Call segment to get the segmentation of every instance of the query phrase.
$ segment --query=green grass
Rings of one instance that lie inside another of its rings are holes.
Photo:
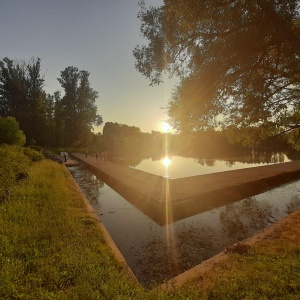
[[[84,201],[68,171],[63,166],[48,160],[33,163],[28,172],[28,179],[19,181],[8,198],[0,203],[0,299],[194,299],[300,299],[300,231],[290,234],[294,226],[300,228],[300,218],[284,232],[280,232],[275,236],[254,247],[243,255],[231,254],[228,260],[220,264],[205,276],[170,292],[154,290],[150,291],[145,290],[132,280],[123,267],[115,258],[106,243],[97,221],[87,212]]]
[[[99,299],[104,298],[113,299],[116,290],[129,298],[136,288],[129,280],[124,280],[124,273],[105,244],[104,240],[95,220],[86,211],[81,197],[74,187],[70,176],[62,166],[49,161],[43,161],[34,165],[30,172],[30,179],[23,182],[11,198],[0,205],[0,241],[1,249],[0,298],[7,299]]]

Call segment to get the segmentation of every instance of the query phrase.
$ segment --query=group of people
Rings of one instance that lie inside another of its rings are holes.
[[[100,157],[98,153],[96,153],[96,160],[98,161],[99,158],[100,158],[101,162],[102,160],[103,162],[107,160],[107,151],[103,152],[101,152]]]
[[[97,161],[99,160],[103,162],[104,162],[108,160],[108,153],[109,152],[105,151],[100,153],[96,152],[95,155]],[[86,149],[85,154],[86,159],[88,156],[88,152]]]
[[[63,162],[67,162],[68,157],[68,153],[64,151],[61,151],[60,155],[61,157],[61,161]]]

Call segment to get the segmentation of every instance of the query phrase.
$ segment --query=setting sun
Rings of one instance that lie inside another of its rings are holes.
[[[166,122],[162,122],[161,127],[162,131],[166,133],[170,131],[171,129],[171,125],[170,124]]]

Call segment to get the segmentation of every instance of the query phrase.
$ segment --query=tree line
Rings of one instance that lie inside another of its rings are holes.
[[[28,61],[22,61],[12,60],[6,57],[0,61],[0,114],[3,118],[12,117],[16,119],[25,135],[27,144],[52,147],[59,147],[84,146],[93,138],[92,127],[100,125],[103,121],[101,115],[97,114],[97,108],[95,101],[98,96],[98,92],[91,87],[89,80],[90,73],[72,66],[66,67],[60,74],[58,80],[64,91],[64,96],[58,91],[52,95],[46,93],[44,89],[45,81],[41,72],[41,58],[33,58]]]
[[[164,133],[153,130],[149,133],[142,132],[138,127],[122,124],[110,122],[106,122],[103,128],[103,134],[99,134],[98,145],[94,148],[96,152],[107,151],[110,156],[121,160],[125,158],[130,159],[132,164],[132,160],[137,160],[147,157],[152,157],[152,159],[159,159],[163,156],[168,155],[176,155],[194,157],[236,157],[246,153],[251,153],[252,156],[257,150],[259,154],[265,151],[275,153],[285,152],[290,155],[297,154],[285,138],[279,137],[262,141],[255,146],[247,147],[241,144],[232,143],[228,138],[228,132],[213,129],[201,130],[192,132],[170,133]]]
[[[103,128],[103,133],[96,133],[92,131],[94,125],[100,125],[103,121],[102,116],[98,115],[95,101],[99,93],[90,86],[89,77],[89,72],[80,70],[75,67],[66,67],[60,74],[58,80],[64,91],[63,97],[59,91],[51,95],[44,91],[44,79],[41,73],[41,59],[33,58],[29,61],[15,61],[5,58],[0,63],[0,143],[27,145],[36,145],[44,147],[86,149],[89,153],[108,152],[110,156],[131,158],[142,157],[159,157],[167,152],[171,154],[196,156],[205,154],[217,154],[221,152],[230,152],[243,151],[243,146],[236,144],[231,144],[236,140],[227,138],[232,136],[230,130],[217,130],[210,128],[195,130],[190,132],[182,131],[175,134],[166,134],[156,131],[149,133],[141,132],[140,128],[112,122],[106,122]],[[264,146],[276,148],[287,148],[286,140],[276,138],[260,143]],[[240,130],[239,136],[242,136],[244,131]]]

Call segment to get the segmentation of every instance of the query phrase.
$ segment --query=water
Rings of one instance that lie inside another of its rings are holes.
[[[266,160],[260,158],[249,156],[245,157],[239,161],[236,158],[232,159],[216,159],[208,158],[204,159],[176,156],[167,156],[154,160],[150,158],[144,159],[136,165],[131,167],[146,172],[159,176],[162,176],[167,178],[174,179],[193,176],[213,173],[231,170],[233,170],[254,167],[271,164],[291,161],[284,153],[274,153]]]
[[[85,194],[102,221],[140,283],[147,287],[154,286],[183,272],[211,257],[223,250],[228,246],[250,236],[289,214],[293,211],[300,208],[300,180],[282,186],[265,193],[225,206],[187,218],[166,226],[160,226],[141,212],[103,182],[84,168],[84,166],[69,167],[69,169],[74,178]]]

